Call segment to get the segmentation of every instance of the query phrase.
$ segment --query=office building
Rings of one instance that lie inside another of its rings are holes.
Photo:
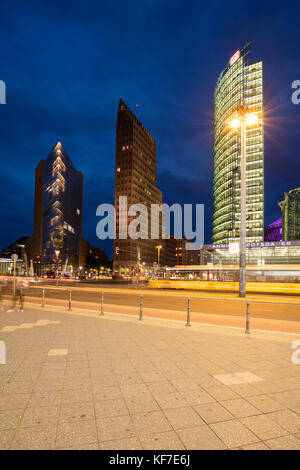
[[[116,239],[114,240],[113,271],[115,276],[130,276],[138,269],[136,265],[140,265],[149,271],[157,261],[157,246],[160,240],[150,239],[151,222],[150,217],[151,213],[150,208],[152,204],[162,204],[162,194],[156,185],[157,172],[156,149],[155,140],[125,103],[120,99],[117,118],[116,137],[115,182],[116,235]],[[134,204],[144,204],[148,210],[148,239],[130,239],[127,235],[128,226],[133,217],[128,217],[126,210],[119,206],[119,196],[127,196],[127,209]],[[120,231],[125,232],[125,237],[120,239]]]
[[[79,255],[82,221],[82,201],[83,179],[81,172],[77,171],[74,166],[61,143],[58,141],[46,160],[41,160],[36,168],[35,181],[34,222],[34,234],[26,243],[27,251],[31,260],[39,257],[44,270],[53,268],[59,263],[77,268],[79,264]]]
[[[246,232],[247,242],[260,242],[264,240],[264,138],[263,115],[263,66],[261,61],[251,63],[249,58],[250,52],[250,45],[248,44],[233,55],[219,77],[216,85],[214,97],[214,136],[213,159],[214,168],[213,173],[213,243],[233,243],[239,241],[241,215],[240,211],[241,201],[241,130],[232,129],[230,123],[241,111],[245,114],[256,114],[259,118],[259,123],[246,130],[246,180],[247,190],[246,203],[247,207],[246,216],[247,231]]]
[[[296,188],[296,189],[285,192],[283,201],[279,203],[282,213],[282,239],[285,241],[289,241],[300,240],[300,188]]]

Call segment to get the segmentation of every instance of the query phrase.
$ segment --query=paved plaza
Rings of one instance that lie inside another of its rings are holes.
[[[0,365],[0,449],[166,449],[300,449],[300,366],[292,363],[292,339],[260,338],[227,332],[220,329],[202,330],[200,326],[187,328],[180,324],[113,316],[100,317],[94,314],[25,308],[25,312],[0,312],[0,339],[6,344],[6,365]]]

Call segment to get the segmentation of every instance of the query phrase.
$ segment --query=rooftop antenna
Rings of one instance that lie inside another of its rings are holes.
[[[136,112],[137,118],[139,121],[139,104],[136,104]]]

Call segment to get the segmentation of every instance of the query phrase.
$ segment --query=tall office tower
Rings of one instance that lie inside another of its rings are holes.
[[[82,220],[82,201],[83,177],[81,173],[76,170],[61,143],[58,142],[46,160],[41,160],[36,168],[34,214],[34,234],[26,245],[31,259],[39,256],[45,268],[51,268],[57,258],[56,251],[60,251],[58,257],[64,264],[67,259],[68,264],[78,268]]]
[[[282,240],[287,241],[300,240],[300,188],[297,188],[284,193],[285,199],[279,203],[282,213]]]
[[[116,139],[115,186],[116,232],[116,238],[114,242],[113,269],[115,275],[131,276],[138,264],[145,269],[150,269],[158,258],[158,251],[157,247],[159,240],[150,239],[150,208],[151,204],[162,204],[162,194],[156,186],[157,169],[155,140],[120,98],[117,118]],[[134,204],[144,204],[148,210],[148,239],[131,239],[127,236],[129,223],[136,217],[128,217],[126,207],[119,207],[119,196],[127,196],[127,209]]]
[[[241,201],[241,131],[232,129],[230,123],[240,111],[246,114],[254,113],[258,115],[259,123],[246,129],[246,179],[247,191],[246,202],[247,206],[246,215],[247,228],[246,232],[247,242],[259,242],[264,240],[264,138],[263,115],[263,67],[261,61],[253,63],[249,62],[250,44],[246,46],[236,52],[220,75],[215,89],[214,100],[214,139],[213,158],[214,162],[213,185],[213,243],[217,244],[238,242],[240,237]]]

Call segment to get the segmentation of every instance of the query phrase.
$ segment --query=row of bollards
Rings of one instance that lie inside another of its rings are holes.
[[[250,302],[246,300],[246,325],[245,334],[250,335]],[[191,311],[191,299],[189,296],[187,299],[187,316],[186,327],[191,327],[191,317],[190,319]],[[143,321],[143,295],[140,295],[139,310],[139,321]],[[100,297],[100,316],[104,316],[104,293],[102,290]],[[68,311],[71,311],[72,305],[71,288],[68,291],[69,296],[68,297]],[[45,289],[42,289],[42,299],[41,308],[45,308]]]

